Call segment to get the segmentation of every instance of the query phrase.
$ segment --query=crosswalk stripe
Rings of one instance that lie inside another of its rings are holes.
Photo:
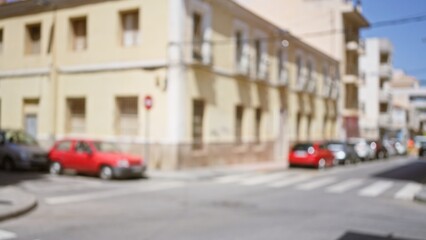
[[[304,175],[297,175],[278,181],[277,181],[268,185],[268,187],[276,188],[280,188],[289,186],[295,184],[306,181],[312,178],[312,176]]]
[[[246,178],[250,176],[250,174],[240,174],[236,175],[226,176],[216,178],[215,182],[219,183],[223,183],[223,184],[227,183],[231,183],[239,181],[242,179]]]
[[[382,180],[384,181],[378,181],[360,190],[359,193],[360,196],[369,197],[374,197],[378,196],[384,192],[389,189],[393,186],[393,183],[394,182]]]
[[[397,199],[410,200],[411,200],[414,198],[415,194],[416,194],[421,191],[422,187],[422,185],[417,183],[408,183],[393,196]]]
[[[263,175],[246,179],[240,182],[240,184],[247,186],[251,186],[256,185],[263,184],[281,179],[287,176],[291,175],[291,173],[279,173],[275,174],[271,174]]]
[[[52,205],[72,203],[79,202],[83,202],[93,200],[105,199],[109,198],[129,195],[141,193],[151,192],[172,189],[182,187],[185,185],[181,182],[166,182],[164,183],[147,186],[127,188],[117,189],[106,191],[98,192],[94,192],[64,196],[46,198],[45,201],[48,204]]]
[[[328,178],[316,179],[306,183],[301,184],[296,187],[299,190],[311,190],[330,184],[336,181],[336,178],[332,177],[326,177]]]
[[[331,186],[326,189],[327,192],[332,193],[342,193],[354,188],[355,188],[363,184],[364,182],[364,180],[360,179],[350,179],[345,181]]]
[[[17,238],[17,235],[14,233],[3,230],[0,229],[0,240],[14,239]]]

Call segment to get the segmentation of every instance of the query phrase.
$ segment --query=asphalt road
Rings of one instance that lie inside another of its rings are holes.
[[[322,171],[311,169],[293,169],[277,172],[255,172],[234,174],[195,181],[180,181],[169,179],[143,179],[105,182],[93,177],[68,175],[55,177],[31,173],[1,174],[0,183],[7,180],[9,184],[18,185],[38,196],[40,203],[36,210],[27,215],[0,223],[0,240],[7,239],[5,233],[13,233],[13,239],[33,240],[140,239],[146,240],[179,239],[185,240],[200,239],[276,239],[317,240],[375,240],[386,239],[409,240],[426,240],[426,205],[411,201],[413,194],[421,188],[426,176],[426,161],[399,158],[385,161],[369,162],[354,166],[344,166]]]

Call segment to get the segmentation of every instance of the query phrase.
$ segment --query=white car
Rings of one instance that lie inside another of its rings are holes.
[[[361,138],[351,138],[353,139],[349,139],[349,144],[353,145],[356,153],[359,159],[363,160],[363,161],[372,159],[372,152],[373,152],[370,146],[366,140]]]

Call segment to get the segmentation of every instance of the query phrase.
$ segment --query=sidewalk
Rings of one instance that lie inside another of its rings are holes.
[[[148,170],[147,176],[151,178],[160,178],[178,180],[187,180],[191,181],[207,179],[221,176],[230,174],[234,174],[252,172],[256,172],[279,171],[284,170],[288,168],[284,162],[269,162],[265,163],[242,164],[238,165],[216,167],[204,168],[196,168],[187,170],[165,171],[152,170]]]
[[[0,187],[0,221],[2,221],[14,217],[18,216],[27,212],[31,210],[37,206],[37,199],[32,195],[23,191],[16,187]]]

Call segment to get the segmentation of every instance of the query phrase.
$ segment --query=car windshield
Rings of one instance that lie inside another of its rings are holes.
[[[298,144],[294,146],[293,149],[295,151],[306,151],[310,148],[308,147],[312,147],[312,144]]]
[[[120,152],[119,148],[114,144],[109,142],[103,142],[97,141],[99,142],[94,142],[93,144],[95,147],[97,151],[102,152]]]
[[[327,148],[331,151],[340,151],[344,149],[344,145],[339,143],[334,143],[332,144],[328,144]]]
[[[11,132],[6,132],[5,137],[6,137],[6,141],[17,144],[30,146],[34,146],[38,145],[36,140],[31,136],[28,134],[24,132],[18,131],[9,131]]]

